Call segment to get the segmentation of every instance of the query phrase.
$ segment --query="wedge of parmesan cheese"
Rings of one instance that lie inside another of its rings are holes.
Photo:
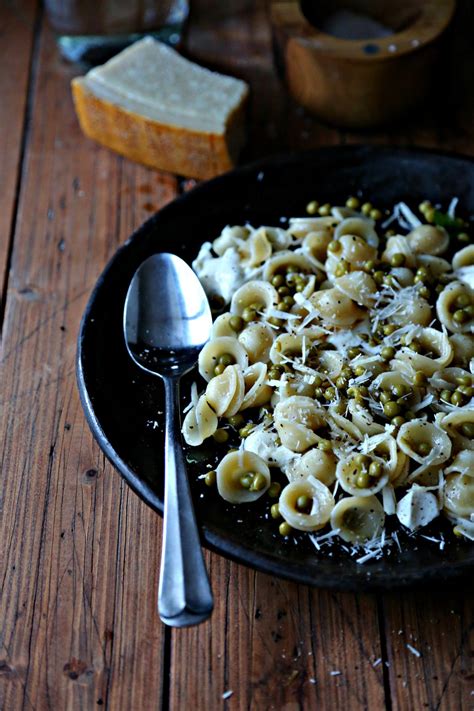
[[[233,167],[244,142],[244,112],[248,91],[247,83],[235,78],[218,74],[187,60],[174,50],[148,36],[129,47],[103,65],[93,69],[87,75],[73,79],[72,88],[75,105],[81,127],[86,135],[135,161],[160,169],[195,178],[210,178]]]

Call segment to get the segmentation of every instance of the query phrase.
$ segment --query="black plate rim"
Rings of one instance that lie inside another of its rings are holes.
[[[156,494],[120,457],[108,439],[95,414],[86,384],[83,366],[83,345],[85,328],[97,294],[120,255],[153,226],[156,220],[171,209],[174,210],[191,195],[195,196],[223,180],[263,170],[276,163],[306,159],[326,153],[348,152],[365,155],[384,153],[401,157],[431,156],[457,160],[461,162],[474,164],[474,158],[454,152],[421,147],[361,144],[328,146],[304,151],[291,151],[265,157],[199,184],[173,200],[151,216],[119,247],[106,264],[90,295],[80,323],[77,342],[76,361],[76,379],[81,402],[87,422],[94,437],[107,458],[134,492],[145,503],[162,516],[163,504]],[[468,562],[451,562],[449,566],[441,569],[435,564],[423,570],[423,578],[401,574],[396,580],[372,579],[368,567],[365,575],[350,582],[346,578],[339,587],[332,576],[327,582],[324,577],[315,579],[304,571],[299,565],[267,554],[255,552],[252,548],[234,543],[202,523],[199,527],[203,546],[231,560],[264,573],[313,587],[359,592],[372,592],[428,585],[433,582],[448,583],[472,572],[472,565]]]

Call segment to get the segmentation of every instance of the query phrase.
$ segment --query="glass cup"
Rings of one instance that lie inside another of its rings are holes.
[[[179,45],[183,28],[189,13],[189,0],[44,0],[49,21],[56,34],[58,47],[63,57],[70,61],[78,61],[90,64],[102,63],[128,45],[146,35],[150,35],[173,46]]]

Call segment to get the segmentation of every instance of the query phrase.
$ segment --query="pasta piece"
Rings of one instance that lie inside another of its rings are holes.
[[[206,399],[209,404],[218,417],[229,417],[234,415],[242,408],[244,399],[245,388],[243,370],[237,365],[231,365],[226,367],[223,373],[215,377],[208,383],[205,394]]]
[[[461,450],[455,457],[451,465],[445,469],[445,474],[456,473],[474,476],[474,450]]]
[[[264,268],[263,277],[266,281],[271,281],[276,274],[285,273],[289,267],[296,268],[298,273],[305,273],[309,274],[314,272],[311,262],[302,254],[298,254],[292,251],[282,251],[268,260]]]
[[[434,494],[423,487],[414,484],[408,492],[397,504],[397,517],[403,525],[413,531],[425,526],[438,516],[439,510],[438,502]]]
[[[264,313],[270,309],[274,308],[278,304],[279,298],[276,290],[272,285],[264,281],[256,280],[245,282],[234,294],[231,301],[231,312],[240,316],[250,307],[258,314]]]
[[[416,325],[427,326],[432,320],[432,313],[430,305],[426,299],[420,297],[416,297],[412,299],[405,301],[397,311],[392,315],[392,322],[399,326]]]
[[[344,294],[337,287],[325,290],[314,293],[310,298],[310,301],[314,309],[323,323],[333,326],[344,327],[350,326],[365,316],[364,311],[357,306],[355,302]]]
[[[466,368],[472,359],[474,359],[474,339],[467,334],[455,333],[448,338],[453,349],[453,364]]]
[[[273,342],[269,355],[270,361],[275,364],[281,364],[285,362],[289,359],[297,358],[303,361],[303,350],[306,353],[310,351],[314,341],[320,337],[319,333],[314,334],[308,333],[301,333],[297,334],[283,334],[278,336]]]
[[[233,316],[230,312],[226,312],[217,317],[214,322],[212,327],[210,340],[221,337],[230,337],[235,338],[237,335],[236,331],[231,327],[230,322]]]
[[[417,265],[424,266],[433,277],[438,278],[442,275],[451,271],[451,264],[445,259],[425,254],[417,254]]]
[[[444,510],[449,514],[458,517],[468,517],[474,513],[474,476],[466,474],[449,474],[446,478],[444,493]]]
[[[270,258],[272,254],[272,246],[267,236],[266,228],[260,228],[260,229],[252,233],[247,240],[247,247],[249,254],[247,262],[250,267],[257,267]]]
[[[219,237],[215,239],[212,245],[213,251],[220,256],[223,256],[228,249],[236,249],[243,254],[246,252],[246,241],[250,233],[249,229],[239,226],[226,226]]]
[[[198,364],[200,374],[208,383],[215,375],[215,368],[219,363],[219,359],[225,356],[229,356],[244,370],[248,365],[248,356],[244,348],[235,338],[223,336],[210,340],[203,348],[199,355]]]
[[[183,422],[182,431],[186,443],[192,446],[199,446],[206,439],[214,434],[218,425],[218,419],[216,413],[212,410],[204,395],[199,398],[196,405],[187,414]]]
[[[373,415],[370,411],[354,399],[349,399],[347,407],[352,419],[352,421],[359,431],[370,435],[374,435],[384,431],[384,427],[381,423],[375,422]]]
[[[441,323],[453,333],[474,333],[474,317],[470,313],[474,304],[474,291],[464,283],[458,282],[452,282],[446,286],[439,296],[436,303],[436,308],[438,317]]]
[[[385,249],[382,255],[382,261],[390,263],[395,254],[401,254],[404,258],[404,265],[409,268],[415,266],[416,262],[415,254],[406,237],[399,235],[390,236],[387,241]]]
[[[238,339],[239,343],[245,348],[249,359],[249,363],[252,364],[259,362],[267,363],[269,360],[271,348],[275,337],[274,332],[270,327],[263,323],[251,323],[239,334]]]
[[[377,248],[379,243],[378,236],[374,228],[374,224],[373,220],[368,219],[361,217],[348,217],[340,222],[336,227],[334,235],[335,240],[340,240],[344,236],[355,236],[360,238],[373,248]]]
[[[338,221],[338,219],[332,216],[325,217],[315,217],[291,218],[289,222],[289,228],[288,232],[293,236],[302,239],[311,232],[316,232],[328,230],[332,233],[334,228]]]
[[[360,306],[371,307],[375,301],[377,289],[377,285],[371,276],[361,271],[355,271],[337,278],[334,281],[335,286],[344,294]]]
[[[314,431],[324,425],[322,413],[313,399],[302,396],[292,396],[277,404],[274,411],[274,421],[278,434],[283,445],[294,452],[303,452],[320,440]]]
[[[385,521],[385,515],[383,507],[375,496],[351,496],[342,499],[336,504],[331,514],[331,526],[333,530],[337,530],[339,537],[349,543],[363,543],[380,535]]]
[[[266,383],[267,373],[267,366],[263,363],[255,363],[247,368],[244,374],[245,390],[245,396],[241,402],[239,409],[243,410],[254,407],[259,407],[267,403],[270,399],[273,391]]]
[[[305,479],[312,476],[320,481],[327,486],[331,486],[335,482],[336,459],[332,452],[327,452],[317,448],[308,451],[300,457],[292,468],[292,479],[302,478]]]
[[[434,328],[422,328],[414,331],[409,343],[415,342],[418,349],[422,352],[417,352],[408,347],[402,347],[396,355],[395,360],[409,365],[413,371],[420,371],[429,376],[441,368],[446,367],[451,361],[454,355],[453,350],[447,335]],[[395,368],[400,366],[394,363]],[[428,354],[424,356],[423,351]]]
[[[431,225],[421,225],[410,232],[407,236],[407,240],[411,249],[417,254],[425,254],[437,256],[443,254],[447,249],[449,245],[449,236],[446,230],[442,227]]]
[[[400,428],[397,438],[398,445],[406,455],[421,465],[416,471],[420,472],[432,465],[440,464],[448,460],[451,454],[452,445],[450,439],[441,427],[421,419],[415,419],[410,422],[403,424]]]
[[[307,478],[296,480],[288,484],[281,493],[279,501],[279,510],[285,521],[297,530],[306,531],[315,531],[325,526],[328,522],[335,504],[334,498],[327,486],[313,476]]]
[[[443,416],[440,420],[440,426],[448,433],[450,438],[454,441],[458,449],[474,450],[474,409],[461,408],[455,410],[448,414]]]
[[[225,501],[234,504],[251,503],[260,498],[268,489],[271,483],[270,471],[264,460],[255,453],[239,450],[227,454],[221,461],[216,470],[218,492]]]
[[[355,496],[364,497],[370,496],[379,492],[387,483],[390,475],[381,462],[373,459],[366,455],[357,454],[353,454],[338,462],[336,470],[336,477],[344,491]],[[378,468],[373,467],[374,476],[371,473],[371,466],[378,463]]]
[[[474,245],[471,244],[460,250],[456,252],[452,260],[452,266],[455,271],[459,270],[463,267],[474,266]]]
[[[327,258],[327,248],[332,239],[333,232],[330,227],[325,227],[324,229],[308,232],[304,238],[302,245],[303,254],[311,258],[316,259],[321,264]]]

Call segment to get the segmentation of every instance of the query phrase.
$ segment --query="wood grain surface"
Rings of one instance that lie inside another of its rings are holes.
[[[0,217],[2,268],[7,265],[12,235],[1,359],[1,499],[2,581],[0,607],[0,709],[74,710],[102,707],[117,711],[133,709],[299,709],[469,710],[474,708],[472,589],[394,593],[378,597],[317,591],[266,576],[206,552],[216,603],[213,619],[196,629],[165,631],[155,613],[161,522],[123,483],[92,440],[81,410],[74,377],[75,345],[79,320],[90,292],[105,263],[136,226],[188,185],[172,175],[153,172],[122,159],[82,137],[73,110],[68,82],[78,71],[60,60],[44,17],[34,24],[35,5],[17,0],[0,9],[0,28],[9,27],[22,60],[15,61],[17,81],[5,70],[0,71],[0,96],[9,90],[10,104],[0,103]],[[364,141],[427,144],[474,155],[471,37],[466,30],[473,18],[472,3],[462,1],[452,42],[452,59],[441,74],[440,96],[400,127],[370,135],[343,134],[320,124],[289,100],[273,68],[266,3],[195,1],[185,51],[206,65],[246,78],[253,88],[246,160],[291,148]]]

